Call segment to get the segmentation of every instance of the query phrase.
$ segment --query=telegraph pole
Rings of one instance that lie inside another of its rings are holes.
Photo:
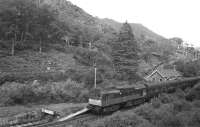
[[[97,74],[96,61],[94,64],[95,75],[94,82],[94,88],[96,88],[96,84]]]
[[[40,8],[40,0],[38,0],[38,8]]]

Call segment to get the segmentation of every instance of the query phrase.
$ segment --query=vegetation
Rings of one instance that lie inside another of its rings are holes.
[[[161,94],[158,98],[151,100],[151,103],[148,103],[127,111],[120,111],[112,115],[97,121],[91,122],[93,123],[79,123],[75,126],[80,127],[128,127],[132,126],[137,127],[190,127],[198,127],[200,124],[200,116],[199,118],[200,112],[199,97],[197,100],[197,98],[191,102],[186,100],[187,96],[187,92],[183,91],[179,89],[175,93],[171,94]],[[198,91],[199,85],[197,84],[198,85],[192,89],[194,89]]]
[[[40,7],[40,6],[35,3],[35,1],[31,0],[2,0],[1,2],[0,13],[1,21],[0,25],[2,29],[1,30],[0,34],[1,36],[1,40],[6,40],[12,42],[12,55],[16,54],[15,53],[15,49],[16,45],[23,47],[26,43],[34,43],[39,42],[38,45],[38,49],[41,53],[42,49],[43,43],[52,40],[54,40],[57,36],[59,34],[55,35],[54,32],[59,31],[52,25],[54,21],[55,22],[56,22],[55,15],[53,12],[49,11],[47,6]]]
[[[89,90],[93,88],[94,80],[94,63],[97,67],[97,86],[103,88],[117,85],[132,84],[142,79],[138,70],[146,70],[143,68],[138,68],[142,61],[150,66],[147,70],[152,69],[156,63],[153,59],[156,55],[156,59],[159,63],[170,62],[174,57],[177,49],[177,45],[182,45],[183,42],[181,38],[176,37],[168,40],[156,34],[139,24],[127,23],[122,24],[109,19],[100,19],[93,17],[85,12],[80,8],[64,0],[1,0],[0,3],[0,87],[0,106],[17,105],[60,103],[67,102],[87,102]],[[175,94],[163,94],[147,103],[134,109],[122,112],[118,112],[101,120],[89,123],[77,123],[76,127],[128,127],[132,126],[137,127],[198,127],[200,124],[200,86],[199,84],[190,90],[177,90]],[[200,73],[200,66],[199,61],[192,61],[188,62],[182,61],[175,62],[176,69],[182,73],[184,77],[198,76]],[[195,50],[191,47],[186,50],[192,52]],[[68,112],[73,111],[71,108]],[[80,109],[74,109],[75,111]]]
[[[199,60],[195,61],[188,61],[190,62],[183,61],[179,60],[181,61],[177,61],[175,64],[178,71],[182,73],[184,77],[189,77],[196,76],[200,75],[200,65]]]
[[[119,40],[113,44],[113,54],[112,52],[114,66],[119,78],[119,79],[129,81],[134,81],[135,79],[138,66],[138,50],[137,41],[136,41],[134,36],[132,30],[131,26],[127,23],[124,23],[120,30],[119,36]]]
[[[141,73],[137,70],[150,70],[157,64],[153,62],[153,55],[159,56],[156,59],[160,62],[168,60],[173,56],[175,47],[170,41],[156,34],[139,24],[126,23],[122,24],[108,19],[100,19],[93,17],[85,12],[80,8],[64,0],[54,1],[56,0],[1,0],[0,4],[0,83],[2,92],[1,96],[4,96],[5,100],[2,100],[2,105],[16,104],[37,103],[41,103],[40,96],[50,102],[68,102],[72,101],[77,102],[83,102],[87,96],[87,91],[93,87],[94,81],[94,63],[97,67],[97,86],[103,88],[114,85],[131,84],[141,80]],[[197,75],[197,62],[193,68],[183,67],[184,76],[188,76],[188,74]],[[65,81],[69,79],[76,84],[82,85],[74,91],[67,87]],[[145,61],[145,64],[149,64],[148,69],[139,68],[141,61]],[[31,85],[34,80],[38,80],[40,85],[36,88]],[[54,83],[55,87],[59,92],[51,91]],[[44,89],[41,93],[37,93],[37,88]],[[67,95],[68,91],[73,91],[73,95]],[[81,94],[80,97],[76,95],[78,90]],[[81,87],[84,88],[84,93],[80,92]],[[180,39],[175,38],[174,41],[179,41]],[[59,83],[64,82],[64,87]],[[59,91],[62,87],[64,91]],[[160,107],[158,103],[155,107]],[[20,92],[24,90],[29,92]],[[31,98],[40,98],[38,99],[29,99]],[[56,94],[61,93],[61,95]]]
[[[43,103],[47,103],[68,102],[87,102],[88,96],[88,91],[83,84],[78,83],[69,79],[67,81],[59,82],[49,82],[47,83],[48,85],[45,83],[39,82],[35,80],[33,83],[29,84],[23,84],[14,82],[10,83],[8,82],[3,85],[0,89],[0,95],[1,105],[21,104],[40,103],[45,104]]]

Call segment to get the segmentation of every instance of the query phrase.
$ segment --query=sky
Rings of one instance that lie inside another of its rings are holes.
[[[126,20],[131,23],[138,23],[142,24],[148,28],[156,33],[161,35],[167,38],[177,37],[181,37],[186,43],[191,43],[195,46],[200,47],[200,0],[69,0],[74,4],[80,7],[87,12],[92,15],[101,18],[108,18],[113,19],[119,22],[125,22]]]

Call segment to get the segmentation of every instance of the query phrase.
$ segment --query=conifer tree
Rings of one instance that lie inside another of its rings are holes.
[[[113,44],[113,54],[112,52],[114,67],[119,77],[117,77],[121,80],[128,81],[133,81],[135,80],[138,64],[138,56],[137,52],[138,52],[137,42],[134,36],[131,26],[126,22],[127,23],[124,23],[120,30],[118,41]]]

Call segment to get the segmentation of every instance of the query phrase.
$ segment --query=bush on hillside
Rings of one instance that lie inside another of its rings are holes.
[[[88,98],[89,91],[85,88],[84,89],[84,84],[81,84],[76,82],[69,79],[67,81],[63,82],[56,82],[52,83],[48,82],[44,84],[39,83],[27,84],[22,84],[13,82],[11,83],[8,82],[3,85],[0,89],[0,101],[1,105],[8,105],[19,104],[38,103],[52,103],[71,102],[87,102]]]
[[[164,104],[169,103],[174,101],[174,97],[171,95],[165,93],[161,93],[163,94],[159,95],[158,99]]]
[[[200,100],[195,100],[192,102],[192,106],[195,107],[200,108]]]
[[[157,126],[162,127],[183,127],[184,125],[184,123],[182,123],[181,119],[176,116],[175,116],[172,114],[167,114],[163,115],[161,119],[158,123]]]
[[[155,110],[151,104],[145,104],[141,106],[140,106],[135,109],[135,113],[139,116],[140,116],[145,119],[152,123],[154,121],[156,114]]]
[[[151,99],[151,103],[154,108],[159,108],[160,107],[162,103],[161,102],[158,98],[153,98],[155,99]]]
[[[176,89],[176,91],[173,95],[178,99],[185,99],[186,94],[185,93],[184,91],[180,89]]]
[[[173,105],[173,109],[175,113],[181,112],[184,111],[188,111],[192,109],[192,105],[188,102],[184,100],[178,100],[172,103]]]
[[[187,95],[186,94],[186,99],[191,101],[196,99],[199,100],[200,98],[200,83],[198,83],[190,90],[189,91]]]
[[[197,111],[194,111],[190,120],[188,123],[188,126],[191,127],[199,127],[200,123],[200,110],[195,110]]]
[[[72,70],[74,71],[70,74],[70,78],[73,80],[78,82],[79,83],[83,83],[85,84],[85,88],[92,89],[90,88],[94,88],[94,69],[90,69],[86,68],[88,69],[78,70]],[[97,84],[98,84],[102,83],[104,79],[103,78],[102,74],[97,70],[97,82],[96,80]]]
[[[49,72],[33,73],[35,72],[22,73],[18,72],[20,73],[15,73],[3,75],[0,79],[0,84],[2,84],[6,82],[18,82],[23,83],[27,81],[31,81],[37,79],[37,80],[46,81],[62,81],[66,80],[69,76],[69,73],[67,72],[64,73],[60,72]]]
[[[176,69],[183,74],[184,77],[191,77],[200,75],[200,70],[199,72],[200,68],[200,62],[198,61],[194,61],[186,62],[182,61],[178,61],[174,64],[176,64]]]
[[[7,84],[9,83],[5,83],[2,87],[1,85],[0,92],[0,99],[1,105],[5,105],[18,104],[27,104],[25,103],[30,102],[34,100],[35,96],[30,86],[24,84],[16,83],[12,82],[14,83]]]

